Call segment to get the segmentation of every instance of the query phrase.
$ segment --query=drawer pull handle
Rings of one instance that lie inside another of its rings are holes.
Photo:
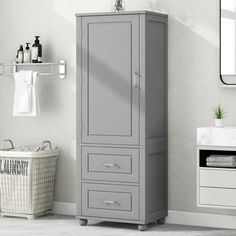
[[[115,204],[115,201],[110,201],[107,200],[103,202],[108,205]]]
[[[139,85],[139,77],[140,77],[138,73],[136,71],[133,76],[133,87],[138,87]]]
[[[107,205],[110,205],[115,204],[119,206],[122,206],[116,201],[112,201],[106,200],[103,202]]]
[[[116,164],[112,163],[104,163],[103,165],[109,168],[111,167],[115,167],[115,166],[119,168],[120,167]]]
[[[109,205],[116,204],[120,206],[120,204],[118,202],[114,201],[102,201],[106,204]]]

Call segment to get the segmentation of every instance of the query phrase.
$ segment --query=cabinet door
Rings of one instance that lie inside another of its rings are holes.
[[[81,62],[82,100],[82,143],[123,144],[139,144],[139,45],[139,17],[136,15],[128,15],[124,16],[108,16],[82,17],[82,37],[81,46],[82,54]]]

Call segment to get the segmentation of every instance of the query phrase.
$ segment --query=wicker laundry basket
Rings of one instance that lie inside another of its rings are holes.
[[[1,216],[16,216],[25,217],[31,219],[37,216],[42,215],[49,211],[52,207],[53,196],[55,185],[56,165],[59,152],[58,148],[36,152],[6,151],[0,151],[0,188]]]

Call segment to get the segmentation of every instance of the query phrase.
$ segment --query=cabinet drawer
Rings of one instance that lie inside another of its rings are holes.
[[[200,186],[213,187],[232,188],[236,188],[236,171],[234,170],[212,170],[208,169],[210,170],[200,170]]]
[[[226,206],[224,207],[236,207],[236,189],[232,189],[216,188],[210,188],[200,187],[200,204],[205,205]]]
[[[82,215],[87,216],[106,217],[113,218],[117,218],[138,220],[139,216],[139,194],[138,187],[132,186],[109,185],[95,184],[82,184]]]
[[[134,182],[139,182],[139,149],[131,149],[111,148],[89,147],[82,147],[82,179],[93,180],[113,181]]]

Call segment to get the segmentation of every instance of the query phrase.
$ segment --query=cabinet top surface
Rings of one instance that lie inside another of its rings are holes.
[[[86,13],[78,13],[77,12],[76,17],[83,16],[99,16],[116,15],[123,15],[140,14],[146,14],[159,16],[164,17],[168,17],[168,15],[163,13],[154,12],[143,10],[141,11],[129,11],[113,12],[102,12]]]
[[[236,128],[236,126],[225,126],[223,127],[200,127],[196,129],[199,130],[229,130],[230,129],[235,130]]]
[[[236,127],[234,126],[229,126],[227,127],[218,128],[214,127],[206,127],[198,128],[197,131],[197,144],[200,145],[218,146],[235,147],[236,147]]]

